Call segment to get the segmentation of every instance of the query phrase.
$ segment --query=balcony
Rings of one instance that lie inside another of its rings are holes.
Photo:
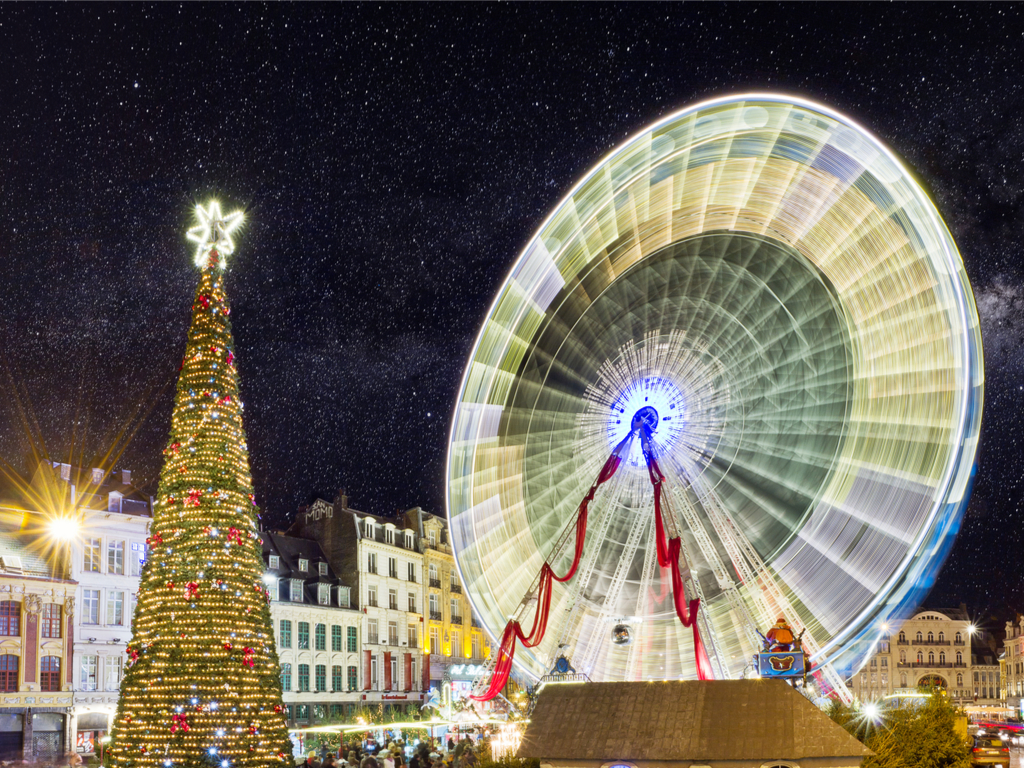
[[[441,584],[440,579],[430,578],[429,581],[429,587],[439,589],[441,588]]]
[[[429,611],[429,617],[431,621],[435,621],[440,622],[443,620],[442,613],[438,611]]]
[[[463,620],[461,616],[452,616],[450,622],[454,625],[463,625]]]
[[[378,644],[378,635],[370,634],[367,638],[367,643],[374,645]]]
[[[453,593],[462,594],[462,589],[461,585],[457,584],[451,584],[450,591]]]

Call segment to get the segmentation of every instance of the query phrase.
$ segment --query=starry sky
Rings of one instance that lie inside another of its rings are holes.
[[[212,195],[247,212],[247,223],[227,276],[257,499],[269,524],[285,524],[299,505],[346,487],[355,507],[384,515],[415,505],[443,513],[446,433],[463,367],[489,303],[517,254],[553,206],[599,158],[642,127],[697,100],[756,88],[798,94],[827,103],[869,127],[917,170],[960,246],[980,310],[986,359],[986,400],[979,474],[961,534],[928,602],[937,606],[966,602],[973,615],[999,629],[1002,617],[1024,609],[1022,541],[1024,398],[1024,13],[1016,5],[700,4],[32,4],[0,5],[0,441],[0,456],[20,472],[29,473],[34,443],[56,458],[91,465],[117,445],[118,463],[155,492],[196,277],[185,235],[194,205]]]

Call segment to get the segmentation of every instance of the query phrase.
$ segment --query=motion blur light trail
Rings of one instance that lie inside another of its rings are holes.
[[[596,165],[557,206],[520,255],[490,309],[466,367],[450,432],[447,478],[448,513],[459,569],[477,613],[492,634],[535,607],[534,580],[542,562],[563,573],[573,554],[563,543],[580,499],[637,410],[652,405],[659,417],[652,436],[666,491],[666,532],[681,539],[679,567],[688,599],[700,599],[701,632],[717,676],[739,677],[760,644],[755,631],[783,616],[804,636],[804,645],[834,687],[864,657],[890,621],[899,620],[931,584],[957,532],[968,493],[981,416],[983,376],[977,312],[958,251],[930,199],[900,161],[868,131],[827,107],[792,98],[750,93],[706,102],[671,115],[632,138]],[[592,680],[695,678],[693,639],[675,618],[669,569],[657,564],[650,483],[643,460],[631,454],[593,501],[583,554],[574,578],[551,585],[549,630],[543,641],[514,658],[527,674],[542,676],[563,651]],[[628,623],[633,642],[616,645],[610,629]]]

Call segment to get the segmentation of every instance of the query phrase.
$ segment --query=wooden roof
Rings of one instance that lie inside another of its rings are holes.
[[[547,760],[698,761],[721,760],[794,760],[819,757],[863,757],[873,753],[793,688],[781,681],[759,680],[624,682],[546,685],[541,692],[517,756]]]

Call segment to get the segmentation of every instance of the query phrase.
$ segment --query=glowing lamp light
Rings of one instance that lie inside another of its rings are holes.
[[[880,717],[880,709],[878,705],[874,703],[868,703],[863,708],[864,717],[874,722],[878,721]]]
[[[973,623],[969,623],[966,629],[967,633],[972,636],[977,632],[977,626]]]
[[[55,517],[49,524],[49,529],[52,536],[57,539],[65,542],[70,541],[76,536],[80,528],[78,521],[69,517]]]
[[[234,243],[230,235],[243,223],[244,215],[241,211],[236,211],[226,216],[221,213],[219,202],[211,201],[205,210],[202,205],[196,206],[195,213],[199,224],[187,231],[186,237],[198,244],[195,256],[195,266],[202,268],[206,266],[209,253],[215,250],[218,258],[218,266],[222,271],[226,266],[226,257],[234,252]]]

